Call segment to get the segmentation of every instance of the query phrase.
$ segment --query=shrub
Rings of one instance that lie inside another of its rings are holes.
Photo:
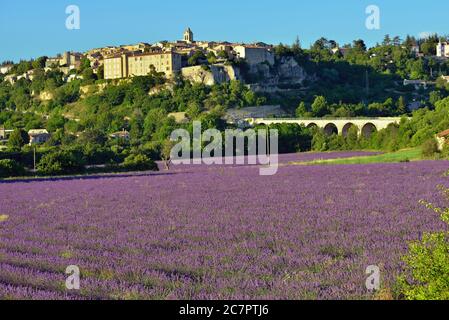
[[[64,150],[62,151],[57,151],[49,153],[42,157],[37,166],[37,170],[39,174],[46,175],[50,175],[73,174],[80,173],[84,171],[84,164],[80,156],[73,152]]]
[[[447,159],[449,159],[449,145],[447,144],[445,144],[441,153],[442,158]]]
[[[157,171],[158,169],[157,164],[152,160],[145,155],[141,153],[136,153],[138,154],[132,154],[127,157],[124,161],[122,165],[123,168],[128,171],[141,171],[152,170]]]
[[[5,160],[0,160],[0,178],[3,178],[17,176],[25,175],[26,172],[24,168],[19,164],[15,161],[10,159],[3,159]]]
[[[430,158],[434,157],[438,152],[439,154],[439,149],[438,142],[434,139],[428,139],[422,146],[422,156],[426,158]]]
[[[428,233],[424,234],[421,241],[417,241],[410,244],[409,254],[404,259],[406,266],[405,273],[399,277],[398,281],[399,297],[409,300],[445,300],[449,299],[449,231],[434,233]],[[441,208],[435,207],[431,204],[422,202],[428,208],[433,210],[440,215],[442,220],[449,225],[449,208]],[[449,201],[449,189],[440,188],[445,196]]]

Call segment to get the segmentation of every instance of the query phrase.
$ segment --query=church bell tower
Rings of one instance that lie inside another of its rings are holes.
[[[189,28],[188,27],[184,33],[184,41],[188,43],[192,43],[194,42],[193,33],[191,29]]]

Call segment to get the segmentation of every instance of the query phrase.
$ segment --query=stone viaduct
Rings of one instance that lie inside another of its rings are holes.
[[[309,128],[312,127],[317,127],[322,128],[327,135],[337,134],[345,136],[347,135],[351,127],[355,126],[358,130],[360,136],[361,133],[365,137],[369,137],[373,132],[384,129],[393,124],[399,124],[401,118],[397,117],[384,117],[380,118],[326,118],[292,119],[279,119],[251,118],[245,120],[251,125],[260,125],[283,124],[293,124],[302,125]]]

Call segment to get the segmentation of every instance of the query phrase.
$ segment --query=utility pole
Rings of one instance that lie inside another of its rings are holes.
[[[33,161],[34,173],[36,173],[36,147],[34,147],[33,152],[34,150],[33,155]]]

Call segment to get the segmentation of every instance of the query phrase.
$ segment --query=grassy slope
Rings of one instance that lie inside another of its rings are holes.
[[[350,164],[358,164],[381,163],[398,162],[413,161],[422,160],[421,148],[415,148],[411,149],[406,149],[395,152],[371,156],[365,156],[348,158],[340,159],[318,160],[309,162],[298,162],[292,164],[305,165],[327,165]]]

